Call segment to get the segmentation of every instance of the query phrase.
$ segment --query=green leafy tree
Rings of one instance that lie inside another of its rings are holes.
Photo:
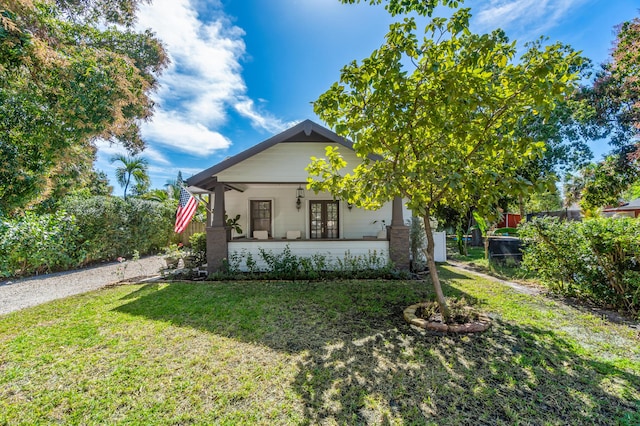
[[[314,111],[339,134],[351,139],[360,162],[350,174],[342,172],[346,164],[337,147],[326,147],[326,158],[314,158],[308,167],[310,187],[316,191],[325,190],[362,208],[375,209],[398,196],[406,198],[413,215],[423,218],[427,238],[427,260],[438,303],[445,318],[449,319],[449,311],[441,287],[434,259],[434,242],[429,219],[437,207],[448,206],[460,211],[474,199],[477,212],[483,217],[488,217],[501,196],[530,186],[516,171],[529,159],[543,155],[545,143],[527,135],[516,135],[516,129],[542,117],[548,117],[558,103],[572,92],[582,59],[569,47],[559,44],[543,47],[541,41],[530,44],[518,63],[515,62],[516,47],[501,30],[479,35],[469,32],[469,9],[460,9],[450,19],[434,18],[426,27],[424,37],[418,35],[413,16],[392,24],[383,45],[360,63],[354,61],[341,70],[340,80],[314,102]]]
[[[624,192],[630,188],[632,183],[640,180],[640,165],[633,161],[629,161],[628,157],[629,153],[624,151],[616,155],[610,155],[601,162],[590,166],[583,170],[583,175],[585,179],[583,189],[581,195],[581,206],[586,210],[592,210],[609,205],[613,206],[617,206]],[[628,147],[628,151],[634,148]]]
[[[435,8],[440,4],[453,8],[457,8],[464,0],[364,0],[371,5],[377,5],[384,4],[384,8],[393,16],[415,12],[423,16],[431,16]],[[341,0],[342,3],[349,4],[360,3],[360,0]]]
[[[631,185],[629,189],[623,193],[622,198],[629,201],[639,198],[640,198],[640,181],[639,181]]]
[[[116,180],[124,189],[123,195],[125,200],[127,199],[127,191],[133,179],[137,188],[148,188],[150,181],[148,174],[148,161],[142,157],[120,155],[116,155],[111,159],[111,163],[118,162],[122,164],[116,168],[115,171]]]
[[[566,174],[565,179],[563,186],[564,199],[563,204],[564,208],[568,208],[575,204],[580,202],[580,201],[585,184],[585,177],[582,171],[576,174]],[[583,170],[588,167],[590,166],[585,166]]]
[[[69,157],[83,154],[92,161],[94,154],[94,142],[99,138],[121,144],[134,153],[144,148],[139,132],[138,123],[150,117],[154,105],[148,94],[157,86],[156,77],[167,63],[167,57],[161,44],[151,32],[135,32],[132,28],[138,4],[144,0],[95,0],[87,1],[65,0],[8,0],[0,4],[0,210],[9,213],[47,197],[58,175],[64,180],[70,174],[65,165]]]
[[[557,211],[562,209],[562,200],[555,184],[550,190],[543,192],[537,192],[532,194],[527,200],[526,209],[529,212],[544,212]]]
[[[171,179],[167,180],[164,186],[165,186],[169,199],[173,199],[178,200],[180,196],[180,189],[183,182],[181,171],[179,171],[176,180]]]
[[[634,18],[633,20],[622,23],[617,29],[617,35],[612,53],[611,61],[603,65],[602,70],[595,81],[591,93],[602,124],[614,127],[616,132],[613,144],[624,145],[629,142],[629,136],[637,135],[640,130],[640,81],[638,77],[640,62],[640,18]]]

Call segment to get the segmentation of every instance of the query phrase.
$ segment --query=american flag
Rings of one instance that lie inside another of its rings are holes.
[[[198,203],[194,196],[187,191],[182,185],[180,188],[180,195],[178,207],[176,215],[176,221],[174,231],[176,233],[180,233],[184,231],[195,213]]]

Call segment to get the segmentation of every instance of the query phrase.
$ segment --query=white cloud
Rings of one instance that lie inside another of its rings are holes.
[[[188,121],[179,113],[174,111],[170,112],[166,112],[162,110],[157,110],[154,116],[154,121],[142,124],[142,131],[145,136],[157,143],[172,148],[173,150],[186,152],[195,155],[205,156],[210,154],[217,150],[223,150],[228,148],[231,144],[230,140],[219,133],[208,129],[205,125],[196,121]]]
[[[195,1],[183,0],[155,0],[151,5],[141,7],[138,26],[142,29],[150,27],[165,44],[172,62],[160,78],[161,87],[155,96],[162,109],[155,114],[151,121],[143,126],[143,137],[181,151],[200,154],[209,154],[218,149],[226,149],[231,142],[214,130],[226,122],[228,108],[234,108],[254,126],[271,132],[282,130],[284,125],[277,119],[253,108],[253,102],[246,97],[247,88],[241,74],[240,60],[245,54],[244,31],[231,23],[221,10],[214,11],[214,17],[208,22],[203,22],[197,14]],[[242,103],[245,107],[237,108],[237,103]],[[220,6],[208,6],[210,10]]]
[[[256,108],[253,100],[246,97],[241,97],[234,105],[234,107],[238,113],[247,118],[251,121],[253,127],[264,129],[272,133],[278,133],[295,124],[290,122],[284,122],[268,114],[260,112]]]
[[[109,160],[112,156],[120,154],[125,155],[130,155],[123,146],[118,144],[113,144],[105,140],[101,139],[96,142],[96,146],[98,149],[98,153],[102,158],[105,161]],[[155,163],[167,165],[171,162],[159,151],[151,147],[148,147],[139,155]]]
[[[538,35],[542,32],[557,25],[559,21],[586,0],[492,0],[488,2],[479,1],[476,7],[481,11],[474,14],[478,24],[485,29],[506,28],[517,26],[520,31]]]

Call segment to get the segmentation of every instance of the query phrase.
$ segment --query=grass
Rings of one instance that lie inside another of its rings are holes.
[[[467,246],[467,255],[460,255],[455,241],[451,240],[447,240],[447,258],[454,261],[467,264],[475,269],[497,277],[506,280],[536,283],[536,277],[532,272],[526,271],[519,267],[512,259],[508,259],[503,262],[490,261],[485,258],[484,247]]]
[[[0,424],[90,424],[105,423],[160,424],[609,424],[640,424],[640,337],[636,328],[611,323],[591,314],[542,297],[522,295],[497,282],[482,280],[444,265],[440,270],[447,295],[472,299],[495,320],[493,326],[484,334],[463,336],[429,334],[410,327],[402,320],[402,310],[411,303],[432,297],[426,282],[353,281],[318,283],[289,282],[173,283],[126,285],[61,300],[0,317]]]

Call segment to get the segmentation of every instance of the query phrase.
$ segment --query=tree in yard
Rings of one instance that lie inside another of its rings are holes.
[[[340,80],[314,102],[314,111],[339,134],[349,138],[360,161],[351,173],[341,173],[346,164],[336,147],[326,147],[326,158],[313,158],[308,168],[310,189],[330,191],[333,195],[363,208],[374,209],[398,196],[405,198],[411,211],[423,220],[427,237],[426,257],[440,312],[448,320],[450,315],[440,283],[434,259],[434,242],[429,219],[437,208],[450,207],[459,211],[473,203],[479,214],[487,218],[501,196],[528,187],[530,183],[517,174],[517,170],[528,160],[543,155],[545,143],[527,134],[517,134],[516,129],[550,115],[556,105],[572,92],[582,58],[569,47],[559,44],[543,47],[541,41],[530,44],[518,63],[514,62],[516,47],[501,30],[479,36],[469,31],[469,9],[459,9],[449,19],[433,18],[427,26],[423,38],[417,34],[415,18],[409,17],[391,25],[384,44],[360,63],[354,61],[342,69]]]
[[[120,162],[122,166],[118,166],[115,171],[116,180],[124,189],[124,198],[126,201],[127,195],[127,190],[133,177],[133,179],[136,185],[148,188],[149,182],[150,180],[148,174],[148,163],[146,159],[141,157],[134,157],[122,155],[116,155],[111,159],[111,163]]]
[[[565,197],[574,201],[579,201],[583,210],[587,212],[593,212],[602,207],[609,206],[617,206],[624,192],[630,189],[633,183],[640,181],[640,164],[635,160],[629,158],[635,149],[632,145],[622,148],[615,154],[609,155],[601,162],[589,165],[582,169],[577,176],[572,176],[565,186]]]
[[[0,3],[0,211],[7,213],[23,208],[46,197],[58,177],[73,184],[74,180],[66,177],[77,172],[68,166],[70,157],[81,158],[90,165],[95,155],[95,142],[98,138],[123,145],[134,154],[144,148],[137,125],[150,116],[154,105],[148,94],[157,86],[156,78],[168,60],[162,45],[151,32],[135,32],[132,28],[138,4],[145,0],[95,0],[87,1],[65,0],[8,0]]]
[[[612,134],[612,142],[614,146],[622,146],[632,143],[632,137],[637,137],[640,131],[640,18],[635,18],[630,21],[622,23],[617,29],[617,34],[612,53],[611,61],[603,66],[592,87],[585,91],[585,97],[589,98],[596,108],[601,125],[609,128]]]

